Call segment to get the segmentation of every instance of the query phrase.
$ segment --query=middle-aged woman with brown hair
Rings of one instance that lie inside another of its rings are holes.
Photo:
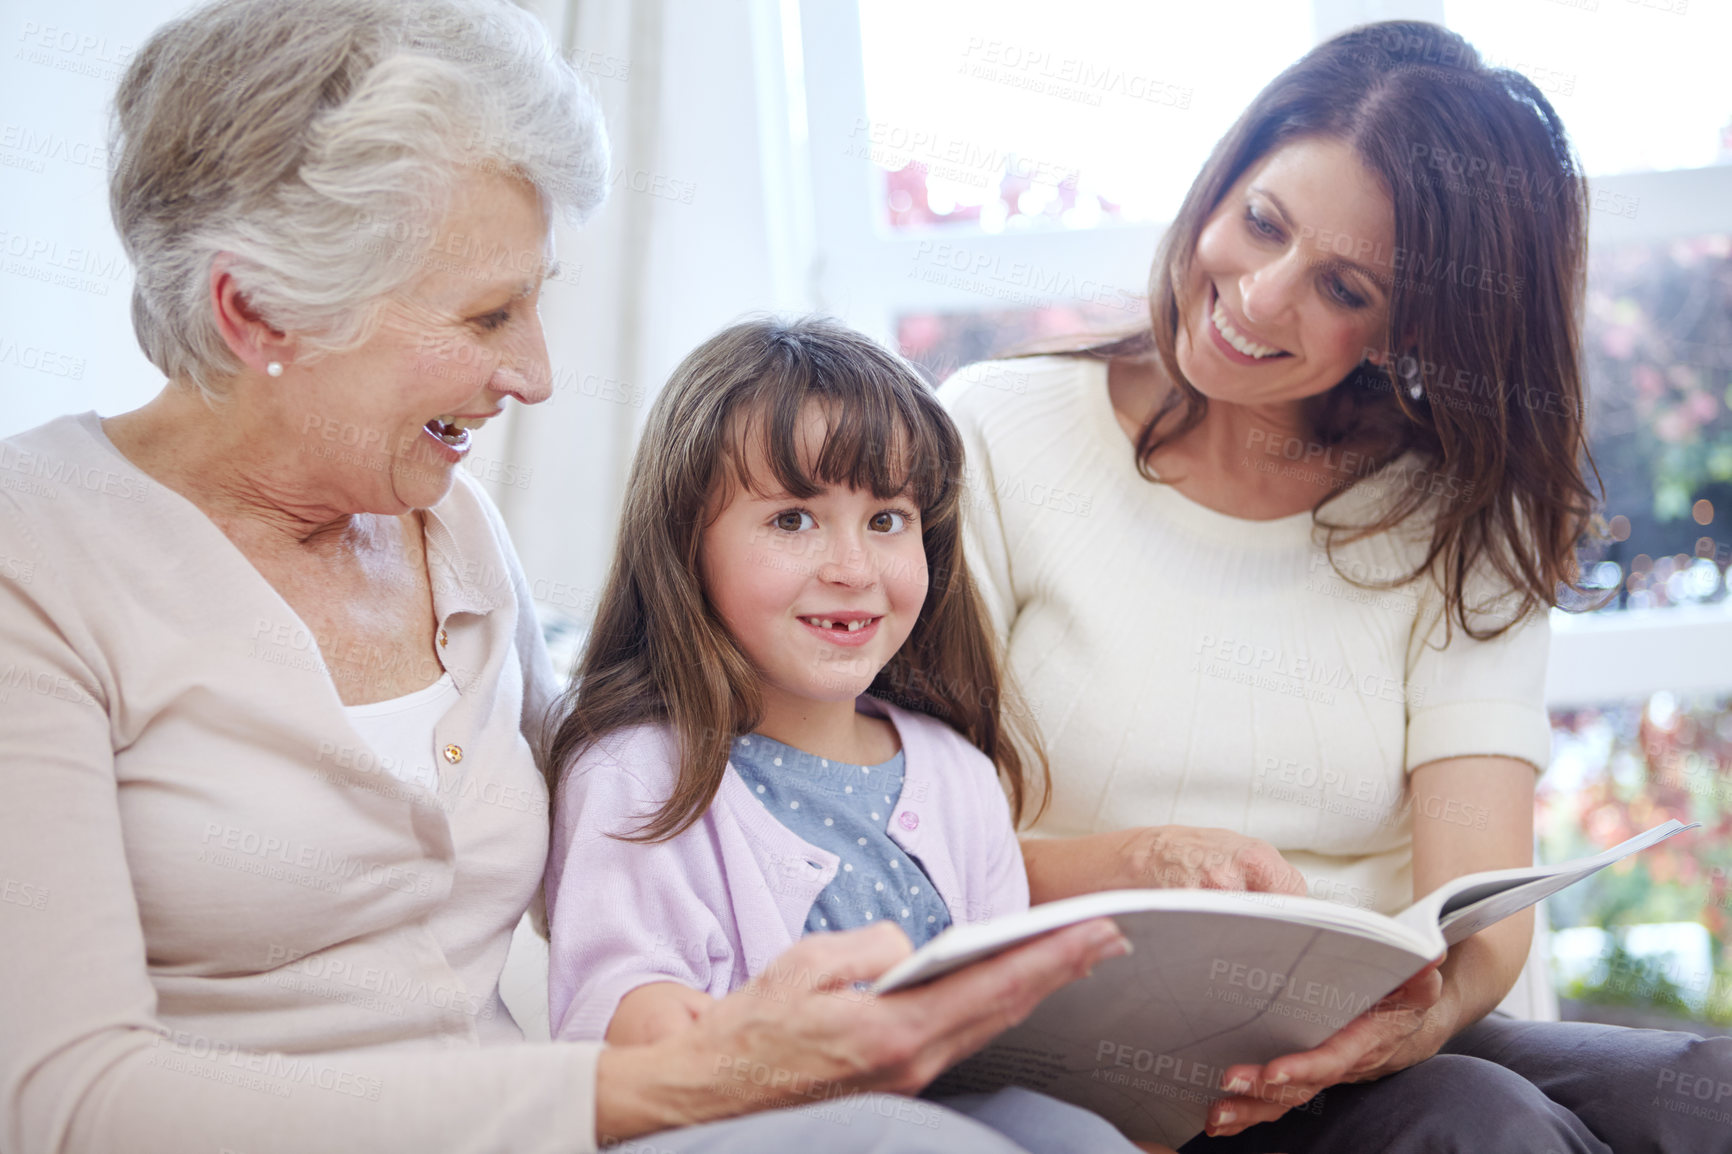
[[[600,201],[608,160],[598,112],[532,18],[503,0],[223,0],[157,30],[131,62],[118,90],[110,204],[136,275],[134,329],[167,386],[132,413],[65,417],[0,443],[9,483],[0,494],[0,653],[0,1148],[14,1153],[575,1151],[654,1131],[654,1151],[1017,1151],[995,1133],[940,1106],[872,1091],[913,1091],[1124,942],[1106,921],[1054,936],[920,991],[867,1001],[852,991],[908,953],[907,939],[888,928],[807,940],[684,1032],[654,1045],[526,1044],[497,992],[507,946],[545,870],[547,795],[531,752],[555,688],[524,578],[496,511],[460,466],[473,430],[507,403],[545,400],[551,379],[537,308],[556,207],[581,214]]]
[[[1562,126],[1544,96],[1520,74],[1484,66],[1470,44],[1434,24],[1388,23],[1353,30],[1322,44],[1268,85],[1219,144],[1193,184],[1153,264],[1148,329],[1066,355],[993,361],[960,371],[940,391],[964,435],[977,492],[969,511],[970,562],[1048,746],[1055,796],[1024,850],[1035,901],[1127,885],[1191,885],[1301,892],[1393,912],[1454,876],[1532,860],[1534,776],[1548,761],[1546,612],[1574,573],[1573,550],[1589,512],[1579,355],[1586,226],[1585,189]],[[1521,915],[1477,934],[1313,1052],[1225,1070],[1208,1131],[1185,1151],[1725,1151],[1732,1127],[1677,1088],[1732,1084],[1732,1039],[1490,1017],[1527,958],[1532,919]]]

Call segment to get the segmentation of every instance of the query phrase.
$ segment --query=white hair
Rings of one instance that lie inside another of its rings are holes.
[[[111,133],[110,205],[113,218],[134,269],[133,322],[142,351],[171,379],[191,381],[212,398],[241,367],[218,330],[209,302],[209,272],[218,253],[232,253],[231,273],[252,310],[276,329],[297,334],[310,354],[354,346],[367,338],[386,298],[407,284],[426,260],[455,183],[475,168],[511,173],[534,185],[543,206],[578,222],[599,204],[607,191],[608,146],[599,108],[533,16],[503,0],[219,0],[161,27],[134,56],[116,94]]]

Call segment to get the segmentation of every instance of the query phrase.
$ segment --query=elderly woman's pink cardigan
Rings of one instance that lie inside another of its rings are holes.
[[[15,1151],[192,1152],[576,1151],[594,1149],[595,1045],[525,1045],[496,992],[509,941],[542,876],[547,838],[546,793],[525,738],[554,687],[524,580],[497,514],[466,473],[426,518],[427,558],[439,628],[438,659],[462,695],[437,728],[437,793],[384,774],[351,725],[307,627],[221,531],[188,501],[142,474],[108,442],[95,415],[85,413],[0,442],[0,1148]]]

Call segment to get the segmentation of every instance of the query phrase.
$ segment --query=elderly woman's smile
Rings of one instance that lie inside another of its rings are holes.
[[[424,427],[448,447],[459,453],[466,453],[470,444],[470,431],[482,427],[489,416],[450,416],[431,420]]]

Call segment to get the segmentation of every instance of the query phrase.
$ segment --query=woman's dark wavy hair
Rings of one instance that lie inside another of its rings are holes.
[[[1173,383],[1135,440],[1139,471],[1154,482],[1149,456],[1199,425],[1209,402],[1183,376],[1175,354],[1190,263],[1207,220],[1247,170],[1276,149],[1307,137],[1343,141],[1382,182],[1393,204],[1396,272],[1388,289],[1387,370],[1365,360],[1320,400],[1314,433],[1325,446],[1353,439],[1384,465],[1411,451],[1436,478],[1439,497],[1408,485],[1373,525],[1327,521],[1324,508],[1348,489],[1333,488],[1313,509],[1331,547],[1395,528],[1425,507],[1433,518],[1424,561],[1392,586],[1434,572],[1450,618],[1475,638],[1496,636],[1537,607],[1552,605],[1577,576],[1575,548],[1597,503],[1584,473],[1592,468],[1585,438],[1579,331],[1585,281],[1586,185],[1558,115],[1535,85],[1516,71],[1488,67],[1464,38],[1435,24],[1396,21],[1357,27],[1318,46],[1267,85],[1213,150],[1163,239],[1150,276],[1150,328],[1078,350],[1104,359],[1156,356]],[[1469,577],[1484,565],[1510,595],[1490,622],[1468,600]]]
[[[543,763],[553,792],[563,769],[606,734],[640,723],[667,723],[677,737],[679,772],[673,795],[627,840],[660,841],[679,835],[709,809],[725,773],[732,740],[759,724],[762,708],[759,674],[724,625],[703,589],[699,558],[701,535],[738,486],[810,498],[832,484],[867,490],[882,500],[906,493],[918,504],[929,577],[928,593],[908,639],[870,685],[869,694],[948,723],[992,759],[1008,788],[1016,821],[1038,792],[1043,808],[1050,780],[1032,722],[1006,681],[983,605],[964,565],[961,531],[964,450],[956,427],[911,366],[864,336],[830,320],[760,321],[731,326],[699,346],[678,367],[652,407],[630,474],[613,563],[581,661],[558,705]],[[826,414],[827,428],[821,449],[806,459],[800,453],[803,412],[814,403]],[[772,476],[749,477],[747,448],[755,438]]]

